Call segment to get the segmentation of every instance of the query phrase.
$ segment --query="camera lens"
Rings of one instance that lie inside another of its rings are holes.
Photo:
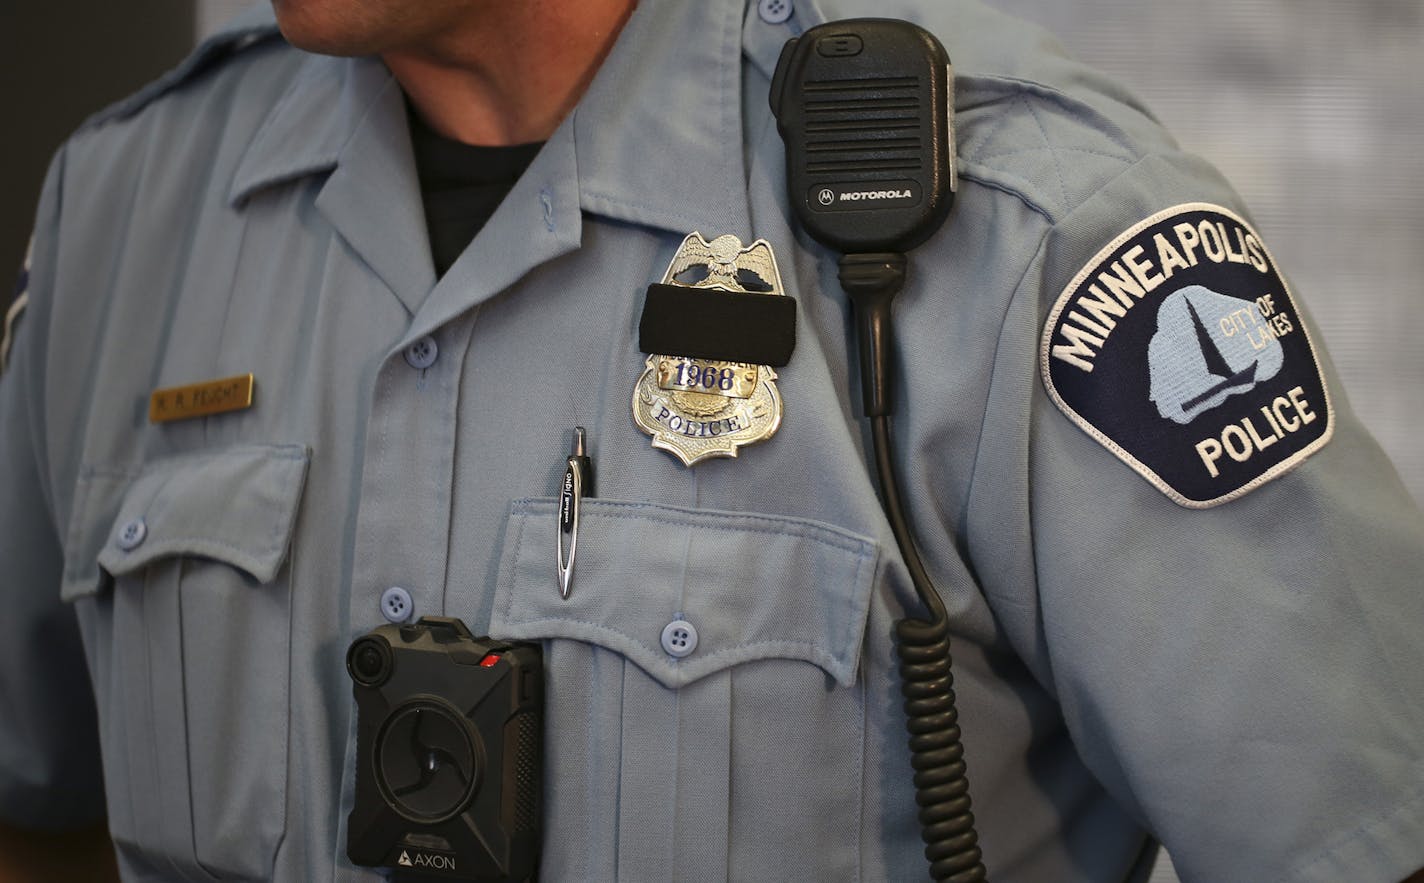
[[[368,687],[377,686],[388,678],[392,669],[392,662],[390,646],[385,640],[367,635],[354,643],[348,652],[347,663],[348,671],[353,679],[359,684]]]
[[[473,734],[464,719],[452,709],[432,700],[420,700],[401,707],[388,718],[377,738],[375,761],[379,786],[389,804],[406,818],[425,824],[434,824],[452,817],[464,808],[478,785],[479,757]]]

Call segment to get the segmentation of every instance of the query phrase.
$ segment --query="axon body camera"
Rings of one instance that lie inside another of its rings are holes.
[[[382,626],[357,639],[348,650],[347,663],[357,707],[357,760],[354,806],[348,818],[347,856],[356,864],[394,869],[396,879],[438,878],[517,883],[535,878],[539,854],[543,683],[541,652],[536,644],[502,642],[474,636],[459,619],[426,617],[412,624]]]

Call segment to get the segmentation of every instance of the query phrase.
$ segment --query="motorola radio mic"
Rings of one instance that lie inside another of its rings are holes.
[[[769,101],[785,144],[789,200],[802,226],[818,241],[841,252],[839,279],[855,308],[864,409],[871,422],[875,462],[885,513],[916,592],[929,614],[927,619],[906,618],[896,623],[902,688],[925,853],[933,880],[967,883],[986,879],[974,824],[953,691],[947,612],[917,552],[901,500],[890,455],[891,369],[893,362],[891,305],[905,281],[905,251],[925,242],[948,217],[957,186],[953,124],[953,73],[946,50],[932,34],[908,22],[882,19],[855,19],[819,25],[785,44],[773,77]]]
[[[953,80],[948,54],[932,34],[907,22],[881,19],[857,19],[821,25],[786,43],[777,64],[769,99],[786,147],[789,198],[801,224],[817,240],[844,253],[905,251],[924,242],[946,220],[957,186],[952,118]]]
[[[876,417],[892,413],[888,359],[892,351],[890,307],[904,280],[904,251],[921,244],[941,226],[950,211],[957,186],[953,118],[953,73],[946,50],[932,34],[908,22],[884,19],[855,19],[820,25],[789,41],[782,50],[771,85],[770,103],[785,145],[789,199],[802,226],[818,241],[843,253],[839,271],[842,285],[854,302],[860,341],[862,394],[867,416]]]

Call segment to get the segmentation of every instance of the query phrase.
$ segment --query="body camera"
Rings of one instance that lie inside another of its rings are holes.
[[[354,806],[348,818],[347,856],[356,864],[392,868],[401,876],[520,882],[535,877],[539,849],[543,684],[540,647],[475,637],[459,619],[425,617],[415,623],[380,627],[354,641],[346,654],[358,713],[357,758]]]

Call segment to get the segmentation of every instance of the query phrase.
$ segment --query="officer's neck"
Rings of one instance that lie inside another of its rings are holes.
[[[459,33],[424,46],[382,52],[382,57],[425,122],[440,134],[473,145],[519,144],[546,140],[576,104],[615,41],[637,0],[579,0],[567,3],[482,3]]]

